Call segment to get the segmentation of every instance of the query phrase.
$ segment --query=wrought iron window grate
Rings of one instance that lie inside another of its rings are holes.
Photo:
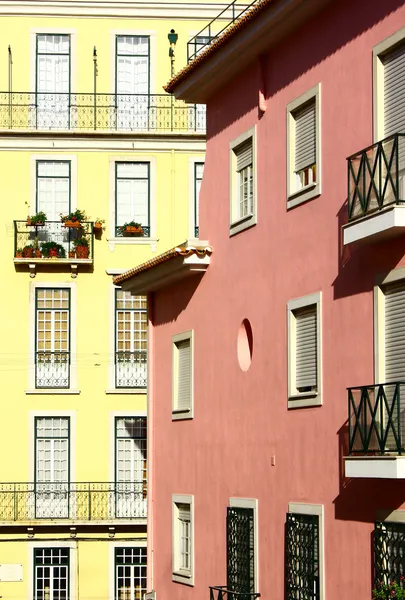
[[[252,508],[228,507],[227,510],[227,589],[242,594],[251,594],[255,592],[255,585],[254,574],[255,570],[254,557],[254,512]]]
[[[287,513],[285,550],[286,554],[285,560],[286,578],[286,596],[287,600],[319,600],[320,596],[319,589],[319,517],[316,515],[311,515],[292,513]]]
[[[394,581],[403,587],[405,587],[401,578],[405,575],[405,523],[381,522],[376,522],[374,533],[374,569],[375,583],[380,582],[384,584]]]

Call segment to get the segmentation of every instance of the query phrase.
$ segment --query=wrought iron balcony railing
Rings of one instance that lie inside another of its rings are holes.
[[[147,485],[145,480],[140,482],[111,483],[0,483],[0,522],[11,522],[54,519],[72,519],[80,521],[102,521],[114,519],[128,519],[145,518],[147,514]]]
[[[46,221],[44,225],[30,225],[25,221],[14,221],[14,259],[51,259],[55,261],[72,260],[80,262],[82,260],[93,260],[94,245],[93,222],[82,222],[79,228],[67,227],[61,221]]]
[[[53,352],[43,351],[37,351],[35,354],[35,386],[37,389],[52,388],[70,388],[70,352],[64,351]]]
[[[225,586],[214,586],[209,588],[210,590],[210,600],[255,600],[260,597],[260,593],[255,593],[237,592],[230,590]]]
[[[391,205],[399,205],[405,203],[405,134],[395,134],[353,155],[348,158],[348,215],[350,221],[375,213]]]
[[[348,403],[349,451],[351,455],[359,454],[376,453],[382,455],[392,453],[405,454],[405,382],[396,382],[348,388]]]
[[[204,49],[214,40],[224,35],[229,26],[249,11],[253,7],[261,1],[259,0],[254,0],[250,4],[242,0],[234,0],[223,10],[205,27],[194,36],[187,44],[187,58],[189,63]],[[217,27],[221,27],[220,31],[215,31]]]
[[[0,130],[55,130],[127,132],[173,132],[206,133],[206,112],[205,105],[188,104],[168,94],[126,94],[58,93],[0,92]]]
[[[116,388],[147,388],[147,352],[118,351],[115,354],[115,384]]]

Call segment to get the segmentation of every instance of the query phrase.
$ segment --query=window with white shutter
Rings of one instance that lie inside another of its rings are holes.
[[[255,129],[253,128],[239,137],[230,144],[231,184],[230,197],[231,195],[230,218],[230,234],[232,235],[239,232],[244,229],[256,224],[255,171]]]
[[[289,379],[288,383],[289,393],[289,407],[300,406],[308,406],[321,404],[320,391],[321,387],[320,366],[321,357],[320,346],[320,293],[288,302],[288,351],[289,367],[288,371]]]
[[[173,405],[172,407],[174,419],[191,418],[193,410],[193,359],[192,336],[191,331],[186,333],[177,335],[173,337]]]
[[[320,113],[320,86],[319,84],[292,102],[287,105],[287,147],[288,167],[287,179],[288,207],[292,207],[311,198],[320,193]]]
[[[172,511],[173,521],[172,525],[173,547],[172,567],[173,573],[173,581],[193,585],[194,557],[193,528],[193,496],[187,495],[173,495],[172,500]]]

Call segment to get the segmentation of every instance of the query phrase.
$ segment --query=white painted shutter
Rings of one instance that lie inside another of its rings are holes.
[[[294,116],[295,120],[295,171],[298,172],[312,165],[316,162],[316,111],[315,98],[296,112]]]
[[[384,138],[395,133],[405,133],[405,43],[386,54],[383,58],[384,70]]]
[[[187,339],[176,343],[178,355],[178,371],[177,404],[177,409],[182,410],[186,410],[190,409],[191,391],[191,340]]]
[[[238,146],[235,151],[237,159],[237,164],[236,169],[238,172],[249,166],[253,164],[253,156],[252,139],[250,139]]]
[[[405,283],[401,282],[388,287],[384,290],[385,296],[385,381],[390,382],[396,382],[405,381]]]
[[[316,305],[312,305],[296,311],[295,313],[296,323],[296,387],[300,392],[304,388],[309,388],[316,389],[317,385],[317,318]]]

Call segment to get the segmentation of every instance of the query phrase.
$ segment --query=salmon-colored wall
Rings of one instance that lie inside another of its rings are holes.
[[[266,61],[267,112],[258,118],[258,65],[253,64],[208,104],[208,141],[206,163],[200,199],[200,236],[214,246],[210,267],[202,279],[194,278],[154,295],[153,337],[154,349],[154,461],[153,532],[154,584],[159,600],[208,600],[208,586],[226,584],[225,515],[230,496],[259,499],[259,590],[264,600],[284,599],[284,524],[289,501],[323,503],[325,514],[325,599],[332,600],[371,598],[372,574],[372,529],[378,508],[399,508],[405,501],[405,488],[402,482],[378,480],[348,480],[342,477],[346,441],[347,387],[374,382],[373,343],[373,287],[375,275],[404,263],[404,238],[342,250],[341,240],[347,194],[347,157],[372,143],[372,47],[405,25],[404,1],[341,0],[333,3],[300,30],[268,53]],[[323,407],[287,410],[287,330],[286,305],[289,300],[322,290],[323,364]],[[286,104],[321,82],[322,194],[309,202],[286,211]],[[257,226],[229,238],[229,142],[255,124],[257,128]],[[195,587],[188,587],[171,581],[172,562],[171,501],[173,493],[195,494]],[[195,372],[194,420],[171,421],[171,335],[194,329]],[[237,356],[237,329],[246,317],[253,328],[253,361],[247,373],[239,368]]]

